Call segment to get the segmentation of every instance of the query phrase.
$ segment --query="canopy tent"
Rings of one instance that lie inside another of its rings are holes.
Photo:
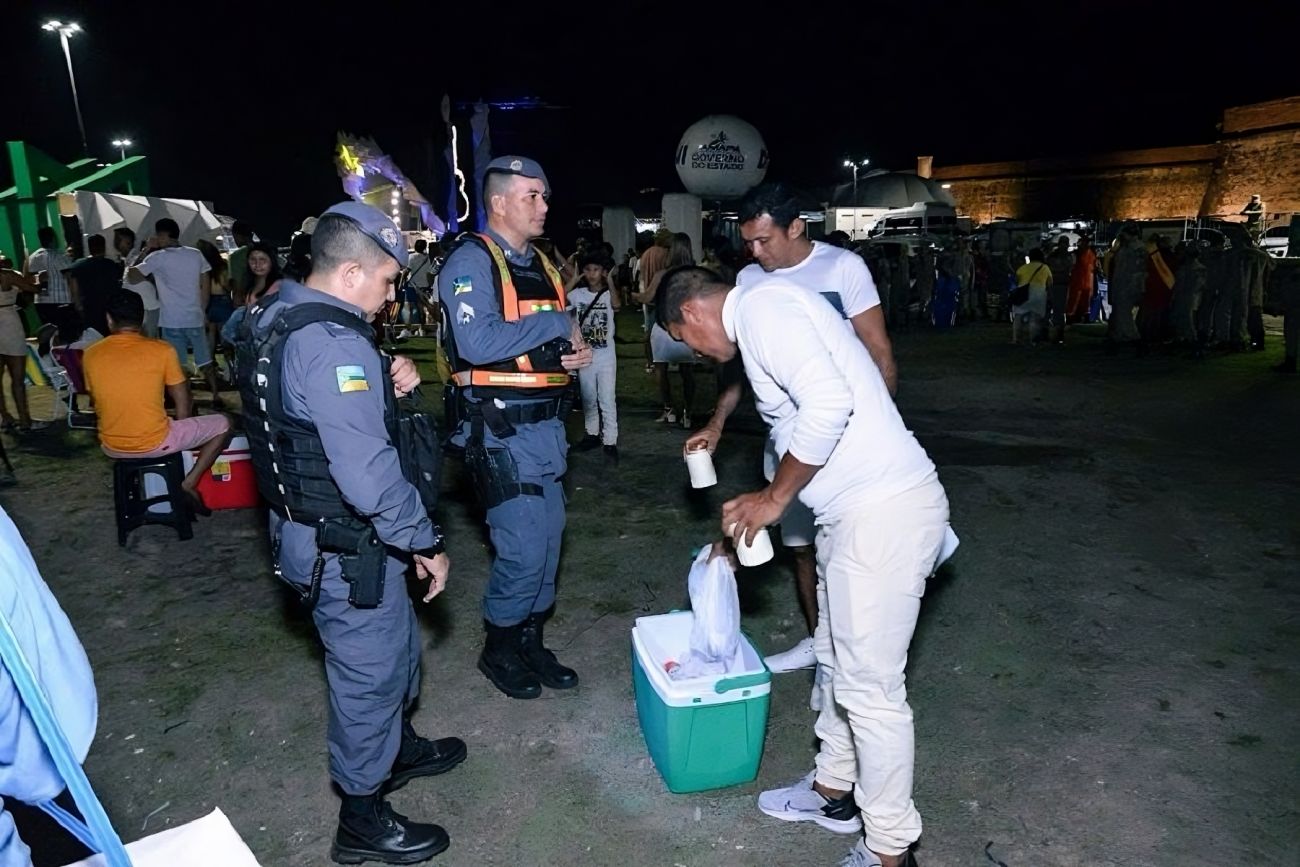
[[[852,183],[839,184],[832,194],[832,206],[867,208],[898,208],[909,207],[915,204],[935,202],[953,206],[955,202],[950,194],[939,183],[911,172],[890,172],[878,171],[859,176],[856,186],[856,194]]]
[[[200,239],[215,240],[223,228],[221,220],[202,201],[79,191],[74,194],[75,210],[85,234],[111,233],[114,229],[123,227],[131,229],[139,236],[152,235],[157,219],[168,218],[175,220],[180,230],[179,243],[190,246]]]

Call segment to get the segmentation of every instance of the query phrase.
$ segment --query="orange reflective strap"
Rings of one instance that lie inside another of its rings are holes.
[[[475,370],[458,372],[453,375],[453,382],[459,386],[503,386],[523,388],[550,388],[566,386],[571,382],[568,373],[543,373]]]
[[[485,234],[478,233],[477,237],[483,242],[494,262],[502,288],[502,316],[507,321],[517,321],[520,317],[520,312],[516,289],[503,252],[499,245],[491,238]]]
[[[501,309],[503,320],[515,323],[526,316],[541,312],[563,312],[565,308],[565,295],[563,282],[558,271],[546,256],[534,248],[534,255],[539,257],[558,299],[520,300],[502,248],[489,236],[483,233],[474,233],[483,243],[493,260],[501,287]],[[569,384],[567,374],[535,374],[529,357],[525,353],[514,360],[520,374],[476,370],[456,374],[453,379],[459,385],[535,387],[550,387]]]
[[[566,294],[562,277],[549,258],[534,248],[536,254],[541,260],[545,271],[550,279],[555,290],[559,301],[559,309],[562,310],[566,307]]]

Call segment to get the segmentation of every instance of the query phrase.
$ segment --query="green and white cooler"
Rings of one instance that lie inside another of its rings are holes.
[[[641,727],[651,757],[671,792],[686,793],[737,785],[753,780],[757,775],[763,748],[769,707],[771,674],[748,638],[742,634],[737,659],[727,674],[672,680],[664,668],[669,661],[680,662],[688,656],[693,617],[690,610],[637,618],[632,634],[635,698]]]

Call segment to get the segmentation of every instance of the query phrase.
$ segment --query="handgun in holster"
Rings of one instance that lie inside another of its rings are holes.
[[[484,508],[489,509],[520,496],[544,496],[544,491],[540,485],[520,481],[517,465],[513,456],[507,448],[487,448],[482,437],[471,437],[466,445],[465,459],[476,489],[482,499]]]
[[[378,607],[383,597],[385,577],[386,548],[379,539],[372,525],[359,521],[343,519],[322,521],[317,526],[317,544],[320,550],[338,555],[344,579],[350,584],[349,604],[362,609]]]

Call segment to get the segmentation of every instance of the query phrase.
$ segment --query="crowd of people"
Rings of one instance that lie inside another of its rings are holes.
[[[765,661],[773,672],[813,669],[819,751],[814,769],[797,782],[761,793],[757,807],[767,815],[857,836],[849,867],[912,866],[922,821],[911,798],[913,733],[903,674],[925,582],[954,546],[946,497],[933,464],[904,424],[892,400],[899,380],[890,332],[924,321],[942,329],[983,318],[1010,322],[1012,343],[1063,343],[1070,325],[1104,317],[1100,285],[1109,286],[1108,342],[1146,352],[1167,343],[1239,350],[1263,347],[1260,294],[1272,264],[1244,232],[1231,246],[1170,245],[1127,224],[1103,254],[1087,235],[989,254],[980,242],[854,245],[843,233],[812,241],[796,196],[779,182],[759,185],[739,202],[739,245],[711,237],[697,263],[691,236],[663,229],[617,258],[610,244],[583,242],[567,257],[543,236],[550,188],[541,166],[525,157],[500,157],[488,165],[482,193],[488,224],[451,242],[408,241],[387,216],[363,203],[346,201],[303,223],[285,256],[239,220],[229,254],[206,241],[183,246],[176,222],[163,218],[140,242],[127,230],[86,239],[87,256],[73,262],[48,229],[22,269],[0,267],[0,346],[17,408],[3,414],[6,430],[35,430],[21,386],[27,346],[19,299],[33,296],[35,316],[80,350],[104,455],[115,460],[195,452],[181,492],[195,515],[209,512],[197,487],[238,428],[247,436],[260,491],[270,510],[273,570],[308,605],[327,651],[330,774],[343,797],[331,856],[340,862],[418,863],[448,848],[445,829],[394,813],[385,796],[414,779],[448,772],[469,755],[464,740],[420,737],[410,723],[420,687],[421,642],[412,602],[400,589],[408,572],[427,583],[426,603],[445,588],[450,573],[449,544],[434,518],[441,456],[427,415],[407,401],[422,379],[413,362],[397,353],[405,339],[436,337],[439,374],[448,395],[446,441],[464,458],[492,541],[492,559],[482,598],[483,644],[476,666],[500,693],[521,701],[577,686],[581,678],[545,644],[545,624],[556,608],[569,452],[603,451],[609,469],[619,461],[617,328],[620,310],[641,305],[641,348],[662,407],[654,424],[683,429],[682,452],[719,449],[727,421],[749,390],[769,432],[763,468],[768,485],[722,505],[714,556],[732,556],[736,541],[773,524],[789,552],[807,635]],[[718,387],[711,409],[700,415],[695,372],[714,365]],[[212,395],[206,414],[194,406],[187,366]],[[580,401],[584,433],[568,444],[564,420]],[[226,416],[222,386],[239,389],[240,419]]]

